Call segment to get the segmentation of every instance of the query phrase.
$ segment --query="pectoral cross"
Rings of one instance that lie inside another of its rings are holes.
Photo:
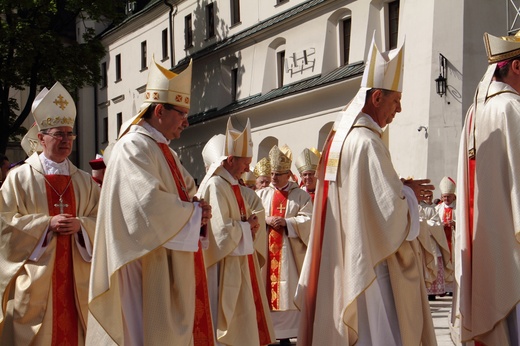
[[[63,203],[63,201],[62,196],[59,196],[59,203],[55,204],[54,203],[54,207],[59,207],[60,211],[60,214],[63,214],[64,212],[64,208],[70,206],[67,204]]]
[[[284,204],[280,203],[279,207],[275,208],[278,209],[279,213],[282,214],[283,214],[285,209],[287,208],[283,207],[283,205]]]

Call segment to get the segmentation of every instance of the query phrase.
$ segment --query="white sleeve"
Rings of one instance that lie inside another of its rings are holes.
[[[46,249],[47,245],[44,246],[43,244],[46,238],[47,240],[46,244],[49,244],[53,236],[53,232],[49,232],[48,226],[44,233],[37,245],[33,251],[33,253],[29,256],[29,260],[34,261],[34,262],[38,261]]]
[[[242,256],[252,254],[254,253],[254,248],[252,234],[249,222],[244,222],[240,221],[239,223],[242,229],[242,237],[238,245],[235,249],[230,255],[233,256]]]
[[[84,246],[81,245],[79,241],[79,234],[77,233],[74,234],[75,241],[78,248],[80,254],[85,261],[90,263],[92,259],[92,245],[89,238],[87,233],[83,226],[81,224],[81,230],[80,230],[82,234],[84,242]]]
[[[406,240],[410,241],[416,238],[419,234],[420,229],[420,225],[418,207],[418,202],[416,197],[413,191],[410,187],[403,185],[402,191],[404,195],[408,205],[410,218],[411,222],[410,223],[410,229]]]
[[[181,231],[163,245],[166,248],[171,250],[191,252],[197,252],[198,250],[200,235],[200,231],[202,215],[202,208],[200,208],[198,202],[194,202],[194,211],[190,219],[187,224],[183,227]]]

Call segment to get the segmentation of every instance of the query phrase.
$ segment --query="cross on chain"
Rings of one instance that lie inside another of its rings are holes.
[[[282,206],[284,205],[280,202],[280,203],[279,207],[275,208],[278,209],[279,213],[280,213],[282,214],[286,208]]]
[[[63,214],[64,212],[64,208],[69,206],[68,204],[64,203],[63,204],[63,200],[61,196],[60,195],[59,202],[60,203],[54,204],[54,207],[59,207],[60,211],[60,214]]]

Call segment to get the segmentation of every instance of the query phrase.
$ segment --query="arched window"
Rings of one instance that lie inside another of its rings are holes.
[[[261,160],[262,158],[267,157],[269,156],[269,152],[272,148],[274,145],[278,145],[278,139],[274,137],[270,136],[265,138],[260,142],[258,146],[257,161]]]
[[[264,73],[264,77],[262,87],[262,93],[264,94],[272,90],[283,86],[283,83],[285,71],[285,48],[286,40],[283,38],[275,38],[272,42],[268,47],[265,66]]]
[[[352,62],[351,53],[352,14],[350,10],[346,8],[342,8],[332,13],[329,17],[327,23],[327,31],[325,39],[325,52],[328,52],[324,57],[323,62],[322,73],[325,74],[337,68],[338,67]]]

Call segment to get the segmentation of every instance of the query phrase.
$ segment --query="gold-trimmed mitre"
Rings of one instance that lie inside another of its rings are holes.
[[[245,129],[241,132],[237,130],[233,127],[231,122],[231,118],[228,118],[227,128],[226,132],[224,156],[249,157],[253,157],[253,144],[251,136],[251,126],[248,118]]]
[[[439,187],[442,195],[443,194],[455,194],[456,190],[456,185],[453,179],[447,176],[445,176],[441,181],[439,185]]]
[[[244,183],[248,186],[254,185],[256,182],[256,177],[253,172],[249,171],[247,172],[242,173],[241,177]]]
[[[280,148],[275,144],[269,152],[269,158],[272,172],[286,172],[291,170],[292,158],[292,152],[288,146],[284,145]]]
[[[43,147],[42,147],[39,139],[38,138],[38,128],[35,122],[28,131],[21,141],[21,145],[27,156],[30,156],[35,152],[39,153],[43,151]]]
[[[191,59],[187,68],[178,74],[175,73],[159,65],[152,58],[145,94],[145,98],[138,114],[121,125],[119,139],[129,130],[130,126],[138,123],[146,112],[148,108],[151,104],[158,103],[168,104],[190,109],[191,84],[192,76],[192,63]]]
[[[508,60],[517,56],[520,56],[520,31],[513,36],[497,37],[487,33],[484,33],[484,41],[489,64],[498,62]]]
[[[381,54],[375,43],[375,36],[374,34],[368,55],[363,77],[361,83],[361,87],[384,89],[394,91],[402,92],[402,88],[404,56],[404,43],[398,48],[382,53]]]
[[[300,174],[306,171],[316,171],[317,166],[319,162],[320,157],[316,153],[317,150],[313,148],[315,151],[311,149],[305,148],[295,160],[295,165]]]
[[[217,134],[219,135],[215,135],[207,142],[202,151],[203,158],[206,169],[212,164],[217,161],[224,156],[225,135],[221,134]]]
[[[76,115],[76,107],[73,99],[67,90],[62,86],[60,82],[56,82],[51,88],[50,90],[46,88],[42,89],[35,99],[32,104],[32,113],[39,131],[62,126],[67,126],[74,127]]]
[[[254,173],[256,177],[265,176],[270,176],[271,174],[271,167],[269,159],[265,157],[258,161],[254,168],[253,173]]]

